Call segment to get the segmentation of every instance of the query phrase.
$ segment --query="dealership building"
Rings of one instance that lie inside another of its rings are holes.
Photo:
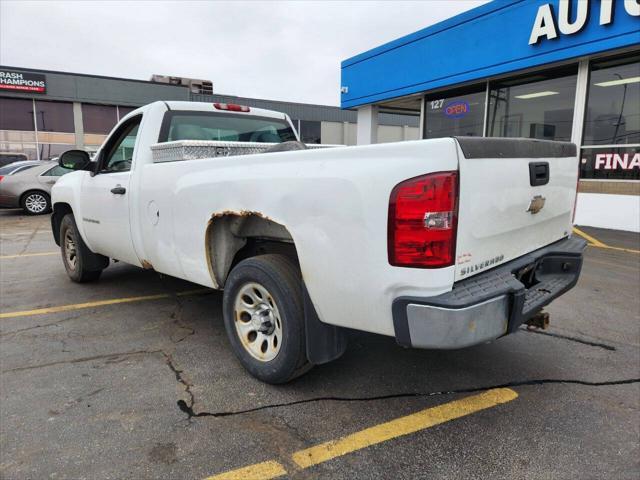
[[[148,81],[0,66],[0,152],[24,153],[29,159],[50,159],[71,148],[96,150],[119,119],[137,107],[159,100],[172,100],[233,103],[280,111],[288,114],[305,142],[352,145],[356,143],[356,112],[335,107],[239,97],[214,93],[212,83],[207,81],[155,75]],[[419,139],[419,115],[409,111],[409,114],[382,114],[376,134],[381,142]]]
[[[580,150],[580,182],[576,224],[640,231],[640,2],[636,0],[496,0],[343,61],[341,67],[341,106],[346,109],[357,109],[357,140],[359,144],[376,143],[380,112],[399,111],[419,115],[421,139],[451,136],[522,137],[575,142]]]

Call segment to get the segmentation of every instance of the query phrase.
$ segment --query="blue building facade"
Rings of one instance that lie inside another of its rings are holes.
[[[630,230],[640,230],[640,0],[496,0],[442,22],[344,60],[341,65],[341,107],[358,110],[358,144],[374,143],[379,111],[419,115],[421,139],[458,135],[536,138],[574,142],[581,148],[580,190],[584,205],[597,198],[590,194],[609,194],[608,201],[623,195],[619,221],[592,221],[582,223],[618,227],[628,224],[622,217],[632,217]],[[608,207],[605,216],[614,216]]]
[[[342,83],[341,107],[350,108],[412,94],[546,65],[628,47],[638,47],[640,40],[640,5],[634,0],[615,0],[610,2],[599,0],[496,0],[478,8],[355,56],[342,62]]]

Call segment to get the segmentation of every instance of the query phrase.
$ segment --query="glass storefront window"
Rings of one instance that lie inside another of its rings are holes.
[[[116,107],[112,106],[86,104],[82,104],[82,108],[83,128],[85,133],[96,134],[108,134],[118,121]]]
[[[33,103],[31,99],[0,98],[0,130],[34,131]]]
[[[606,60],[592,63],[591,67],[585,123],[583,145],[640,144],[640,54],[622,59]]]
[[[41,101],[35,101],[36,113],[36,118],[38,131],[47,132],[63,132],[72,133],[75,131],[74,127],[73,104],[69,102]]]
[[[571,140],[577,72],[577,65],[560,71],[534,73],[528,76],[495,82],[490,85],[487,136],[498,137],[520,137],[567,141]]]
[[[309,121],[299,120],[300,127],[300,131],[298,132],[302,142],[304,143],[317,144],[321,144],[321,122],[317,121]],[[292,122],[296,125],[298,123],[295,121]]]
[[[470,90],[446,92],[427,97],[425,107],[425,138],[435,138],[451,136],[482,136],[484,120],[486,87],[483,85]]]

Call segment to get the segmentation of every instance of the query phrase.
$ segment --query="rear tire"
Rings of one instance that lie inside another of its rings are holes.
[[[307,361],[303,298],[300,271],[294,261],[283,255],[268,254],[246,259],[237,264],[228,276],[224,290],[223,305],[223,313],[226,331],[234,353],[244,367],[256,378],[267,383],[276,384],[286,383],[307,372],[313,366]]]
[[[97,255],[90,251],[84,242],[77,228],[73,214],[66,214],[62,220],[60,228],[60,245],[63,262],[68,275],[71,280],[78,283],[83,283],[97,280],[100,276],[103,270],[108,264],[108,258]]]
[[[28,192],[23,195],[20,201],[21,207],[26,214],[31,215],[38,215],[47,213],[51,211],[51,202],[50,197],[46,192],[34,190]]]

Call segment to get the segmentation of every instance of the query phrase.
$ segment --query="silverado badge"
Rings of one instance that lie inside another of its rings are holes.
[[[537,214],[544,207],[546,199],[543,196],[539,195],[535,195],[531,201],[530,202],[528,209],[525,211],[530,212],[532,213],[530,214]]]

